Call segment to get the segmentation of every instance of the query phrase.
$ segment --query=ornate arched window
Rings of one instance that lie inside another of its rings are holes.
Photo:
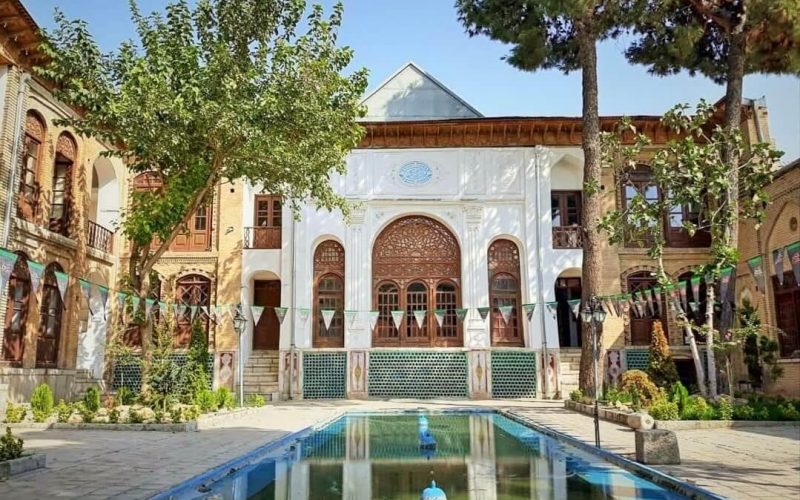
[[[73,137],[65,132],[58,136],[51,188],[51,208],[49,225],[51,230],[63,235],[68,235],[72,200],[72,181],[74,166],[77,159],[77,146]]]
[[[314,254],[314,329],[313,343],[314,347],[344,347],[344,293],[345,251],[337,241],[327,240],[318,245]],[[328,326],[326,326],[325,316],[332,313],[333,315]]]
[[[419,216],[407,216],[392,222],[376,238],[373,248],[373,306],[379,313],[377,324],[373,332],[373,344],[381,346],[439,346],[456,347],[462,345],[461,326],[457,320],[456,310],[460,305],[460,248],[454,235],[442,224],[430,218]],[[395,325],[391,311],[402,311],[402,321]],[[437,315],[443,319],[441,327]]]
[[[38,205],[40,188],[38,179],[42,154],[46,135],[46,128],[43,120],[36,112],[28,111],[26,118],[25,134],[21,164],[18,205],[18,216],[30,222],[34,219]]]
[[[491,308],[491,333],[493,345],[524,346],[524,340],[521,325],[520,263],[519,250],[516,244],[510,240],[500,239],[492,243],[488,249],[489,296]]]
[[[665,335],[668,335],[668,324],[665,313],[665,304],[663,292],[660,301],[655,298],[653,290],[657,285],[657,280],[650,271],[639,271],[627,276],[627,290],[634,300],[638,298],[638,304],[631,307],[629,312],[631,340],[631,345],[649,345],[654,321],[661,320]]]
[[[187,347],[190,341],[193,322],[200,322],[207,335],[209,328],[209,318],[207,312],[211,302],[211,282],[209,278],[198,274],[191,274],[179,278],[176,282],[176,303],[179,307],[177,318],[175,346],[180,347]]]
[[[23,254],[19,253],[9,280],[5,321],[5,328],[3,340],[3,361],[9,362],[13,366],[21,366],[23,358],[29,301],[31,293],[31,283],[27,263],[27,257]]]
[[[51,367],[57,365],[60,338],[62,326],[62,319],[64,307],[55,272],[63,272],[62,268],[56,263],[52,263],[45,268],[42,290],[40,312],[40,319],[36,363],[37,367]]]

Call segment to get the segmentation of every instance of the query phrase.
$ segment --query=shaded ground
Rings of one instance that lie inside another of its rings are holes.
[[[220,424],[214,428],[191,433],[49,430],[17,431],[26,442],[26,449],[47,452],[47,468],[18,476],[0,485],[0,499],[63,498],[101,499],[145,498],[258,447],[281,436],[335,416],[342,411],[401,408],[493,407],[506,409],[588,442],[594,442],[593,425],[590,417],[564,409],[562,402],[540,401],[371,401],[367,402],[349,401],[317,402],[304,401],[280,403],[263,408],[260,412]],[[683,460],[681,465],[660,468],[666,472],[731,498],[800,498],[800,427],[775,427],[681,431],[677,432]],[[626,455],[634,452],[634,434],[630,429],[608,422],[600,422],[603,448]]]

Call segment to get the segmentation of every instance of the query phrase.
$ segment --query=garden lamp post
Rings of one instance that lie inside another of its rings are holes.
[[[243,313],[241,304],[237,305],[233,319],[233,325],[239,339],[238,360],[238,372],[239,394],[240,406],[244,407],[243,388],[243,361],[244,363],[243,352],[242,338],[246,326],[247,320]]]
[[[600,449],[599,412],[600,382],[598,363],[599,365],[599,350],[597,334],[597,325],[603,323],[606,317],[606,313],[599,300],[595,295],[590,298],[589,304],[585,306],[581,314],[582,319],[584,323],[589,323],[591,327],[592,339],[593,364],[594,380],[594,422],[596,447]]]

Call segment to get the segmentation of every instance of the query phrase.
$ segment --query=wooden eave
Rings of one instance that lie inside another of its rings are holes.
[[[39,49],[41,42],[40,29],[20,0],[9,0],[0,2],[0,40],[3,44],[4,54],[0,58],[4,64],[14,63],[29,70],[34,66],[42,64],[46,59]]]

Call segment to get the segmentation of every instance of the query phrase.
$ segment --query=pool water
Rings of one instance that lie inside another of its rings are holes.
[[[282,500],[389,499],[417,500],[433,480],[449,500],[472,499],[569,499],[634,498],[661,499],[685,497],[614,465],[593,454],[556,440],[502,415],[493,413],[469,413],[417,414],[347,415],[308,435],[287,448],[282,455],[244,467],[234,474],[211,485],[209,490],[191,496],[207,498]]]

